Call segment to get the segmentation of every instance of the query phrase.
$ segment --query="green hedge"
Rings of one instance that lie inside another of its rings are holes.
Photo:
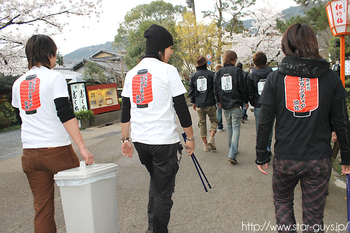
[[[18,124],[15,114],[14,109],[10,103],[6,101],[5,101],[1,104],[0,105],[0,129],[8,127],[12,125],[14,125]]]
[[[92,110],[91,109],[89,110],[83,110],[76,112],[75,111],[75,115],[77,119],[78,120],[90,120],[88,121],[93,122],[95,118],[95,117]]]

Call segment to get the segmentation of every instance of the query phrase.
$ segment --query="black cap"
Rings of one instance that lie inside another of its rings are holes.
[[[144,32],[144,36],[146,39],[146,54],[157,54],[158,52],[163,50],[169,47],[174,44],[172,35],[170,34],[168,30],[161,26],[154,24],[153,24]]]

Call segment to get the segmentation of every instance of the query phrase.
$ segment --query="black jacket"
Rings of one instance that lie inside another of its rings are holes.
[[[217,99],[217,102],[221,103],[222,109],[230,109],[236,106],[241,106],[245,103],[248,103],[248,100],[246,88],[246,84],[244,79],[243,74],[241,69],[236,67],[232,64],[225,64],[224,67],[219,70],[215,73],[214,81],[215,85],[215,95]]]
[[[189,82],[189,95],[191,98],[191,103],[195,103],[196,107],[200,108],[212,106],[216,104],[216,102],[214,92],[214,75],[215,73],[213,71],[207,70],[206,65],[204,65],[206,66],[198,67],[196,72],[192,74],[192,75]]]
[[[247,80],[247,84],[248,98],[250,102],[251,105],[256,108],[260,108],[260,104],[258,102],[260,96],[262,92],[263,87],[267,77],[272,71],[272,68],[268,67],[267,68],[259,69],[253,68],[251,73],[248,75]],[[260,91],[259,89],[260,86]]]
[[[267,78],[263,92],[259,100],[262,105],[260,119],[257,136],[257,144],[256,149],[257,159],[256,164],[264,164],[269,161],[269,156],[266,151],[269,135],[273,126],[274,116],[276,117],[275,136],[275,158],[294,160],[300,161],[326,159],[332,157],[332,149],[330,143],[332,128],[336,131],[340,145],[342,164],[350,165],[350,125],[345,102],[345,98],[347,94],[338,75],[330,69],[327,61],[320,59],[310,59],[286,56],[282,61],[277,71],[271,73]]]

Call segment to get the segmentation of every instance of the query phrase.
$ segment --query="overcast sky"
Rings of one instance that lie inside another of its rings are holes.
[[[123,22],[126,13],[139,4],[149,4],[154,0],[103,0],[103,13],[102,13],[98,23],[97,24],[97,19],[86,20],[78,22],[70,22],[70,25],[65,28],[64,33],[53,37],[58,47],[59,52],[64,55],[74,51],[75,50],[84,47],[105,43],[109,41],[114,41],[114,37],[117,33],[119,23]],[[202,16],[201,11],[212,10],[216,0],[195,0],[195,4],[197,20],[201,20]],[[294,0],[269,0],[270,4],[276,7],[276,10],[280,10],[280,11],[289,7],[297,5]],[[186,5],[186,0],[165,0],[163,1],[171,3],[174,5]],[[264,0],[257,0],[256,7],[262,6]]]

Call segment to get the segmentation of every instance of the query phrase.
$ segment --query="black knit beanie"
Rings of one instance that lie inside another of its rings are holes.
[[[156,54],[160,51],[164,50],[170,46],[174,44],[172,35],[170,34],[168,30],[161,26],[154,24],[153,24],[144,32],[144,36],[146,39],[146,55]]]

